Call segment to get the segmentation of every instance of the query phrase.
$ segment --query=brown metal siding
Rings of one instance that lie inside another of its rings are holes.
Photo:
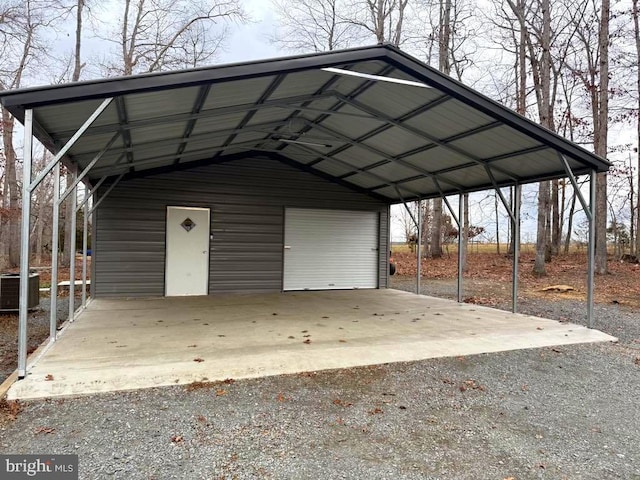
[[[95,296],[160,296],[164,295],[165,213],[167,205],[209,207],[211,211],[210,293],[220,292],[279,291],[282,285],[283,226],[285,207],[372,210],[380,212],[380,257],[379,286],[387,287],[388,206],[370,197],[271,159],[254,158],[122,181],[97,209],[94,256]]]

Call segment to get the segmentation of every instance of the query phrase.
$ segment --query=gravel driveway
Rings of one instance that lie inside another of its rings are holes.
[[[640,385],[640,314],[612,305],[596,308],[598,328],[621,338],[619,345],[597,344],[509,352],[229,382],[216,385],[195,385],[49,401],[28,402],[16,419],[1,426],[0,453],[78,453],[82,478],[162,479],[237,478],[321,478],[564,479],[640,479],[640,403],[637,398]],[[529,301],[522,309],[554,318],[577,315],[580,303]]]

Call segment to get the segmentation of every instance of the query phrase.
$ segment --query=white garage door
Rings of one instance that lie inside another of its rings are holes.
[[[285,212],[284,290],[313,290],[367,288],[377,288],[378,266],[378,212],[371,212],[313,209],[297,209],[289,208]]]

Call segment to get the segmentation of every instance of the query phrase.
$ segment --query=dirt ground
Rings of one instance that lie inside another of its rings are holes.
[[[519,279],[519,295],[524,298],[567,299],[582,300],[586,299],[587,257],[583,251],[553,258],[546,266],[547,276],[536,276],[533,272],[534,253],[523,253],[520,258]],[[500,304],[511,294],[512,260],[510,256],[491,253],[475,253],[468,256],[468,271],[462,276],[472,291],[482,290],[482,294],[474,294],[470,301],[490,305]],[[608,263],[609,275],[595,275],[595,302],[621,304],[640,309],[640,264],[635,264],[617,261],[611,257]],[[422,260],[421,269],[423,281],[427,284],[430,280],[451,281],[457,277],[457,262],[455,256],[445,256],[438,259],[426,258]],[[393,253],[399,277],[416,276],[416,256],[408,252]],[[553,285],[569,285],[575,290],[564,293],[541,290]]]
[[[14,371],[17,367],[18,312],[0,312],[0,383]],[[40,344],[48,338],[49,330],[50,297],[48,292],[40,292],[40,307],[29,313],[27,330],[28,340],[27,352],[29,354],[36,350]],[[68,315],[68,290],[61,289],[59,293],[58,312],[58,327],[64,322]],[[49,265],[34,267],[40,276],[40,288],[49,288],[51,281],[51,270]],[[60,281],[69,279],[69,268],[60,268],[58,277]],[[76,265],[76,278],[81,279],[82,275],[81,257],[77,257],[81,263]],[[80,298],[77,291],[76,296],[76,307]]]

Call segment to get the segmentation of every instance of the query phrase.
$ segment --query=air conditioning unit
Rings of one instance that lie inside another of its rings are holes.
[[[15,311],[19,310],[20,274],[0,274],[0,311]],[[38,306],[40,302],[39,295],[39,274],[30,274],[28,285],[28,308],[32,309]]]

